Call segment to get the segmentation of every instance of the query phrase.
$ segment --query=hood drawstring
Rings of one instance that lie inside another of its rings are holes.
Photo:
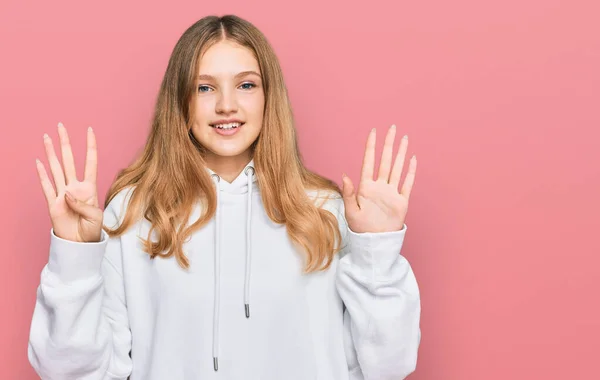
[[[211,176],[216,182],[216,190],[217,204],[215,218],[215,241],[214,264],[214,298],[213,321],[213,362],[214,370],[218,371],[218,338],[219,322],[220,300],[220,205],[219,207],[220,199],[220,177],[216,174],[212,174]]]
[[[245,314],[247,319],[250,317],[250,288],[251,266],[251,217],[252,195],[252,189],[254,170],[253,166],[248,166],[244,171],[247,176],[248,184],[247,213],[246,250],[246,264],[244,298]]]
[[[213,363],[214,371],[218,371],[219,332],[220,293],[220,258],[221,220],[220,193],[221,191],[220,176],[213,172],[211,176],[215,182],[217,198],[217,204],[215,218],[215,240],[214,263],[214,299],[213,322]],[[248,193],[247,200],[246,245],[245,281],[244,290],[244,309],[246,318],[250,318],[250,289],[251,267],[251,216],[253,177],[255,173],[253,166],[249,165],[244,169],[244,173],[247,177]]]

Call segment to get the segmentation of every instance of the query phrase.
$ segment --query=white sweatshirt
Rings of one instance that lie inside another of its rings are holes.
[[[147,238],[150,224],[142,219],[119,238],[111,238],[103,231],[102,241],[97,243],[78,243],[57,238],[51,229],[49,262],[43,269],[31,326],[28,353],[29,361],[42,379],[68,380],[73,379],[190,380],[317,380],[401,380],[415,370],[420,339],[420,298],[416,279],[407,260],[400,253],[407,227],[399,231],[380,233],[355,233],[347,227],[342,199],[338,196],[322,205],[338,217],[344,247],[327,271],[302,275],[303,256],[287,236],[286,227],[271,222],[264,210],[251,161],[235,180],[229,183],[208,169],[219,188],[217,215],[184,244],[184,251],[192,264],[188,272],[179,267],[175,259],[150,258],[142,249],[140,237]],[[123,190],[110,203],[104,212],[104,224],[114,228],[122,219],[131,192]],[[196,221],[200,211],[197,206],[191,220]]]

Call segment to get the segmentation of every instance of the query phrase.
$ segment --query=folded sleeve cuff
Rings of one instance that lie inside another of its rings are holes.
[[[364,269],[372,270],[376,278],[381,277],[385,277],[399,257],[407,228],[406,223],[401,230],[386,232],[375,232],[357,233],[353,231],[348,227],[348,250],[353,264]]]
[[[101,241],[97,242],[76,242],[63,239],[55,235],[54,231],[52,228],[50,234],[50,250],[48,266],[48,270],[59,278],[62,282],[70,282],[91,277],[95,275],[101,275],[101,265],[109,238],[108,234],[103,229]]]

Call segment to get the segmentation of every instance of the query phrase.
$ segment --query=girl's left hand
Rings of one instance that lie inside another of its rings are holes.
[[[392,158],[393,148],[396,132],[396,126],[392,125],[388,131],[385,140],[377,179],[373,179],[374,174],[376,130],[372,129],[367,139],[360,182],[356,193],[351,179],[344,174],[342,189],[346,220],[350,229],[355,233],[374,232],[384,232],[397,231],[403,228],[408,208],[408,203],[411,190],[414,183],[417,164],[416,156],[412,156],[410,161],[407,175],[400,191],[398,189],[403,169],[408,143],[408,136],[403,137],[392,168]]]

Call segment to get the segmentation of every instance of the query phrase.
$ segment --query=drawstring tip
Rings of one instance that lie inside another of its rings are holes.
[[[214,370],[215,372],[218,371],[218,359],[219,358],[215,357],[213,359]]]
[[[250,309],[249,304],[245,304],[245,312],[246,318],[249,318],[250,316]]]

